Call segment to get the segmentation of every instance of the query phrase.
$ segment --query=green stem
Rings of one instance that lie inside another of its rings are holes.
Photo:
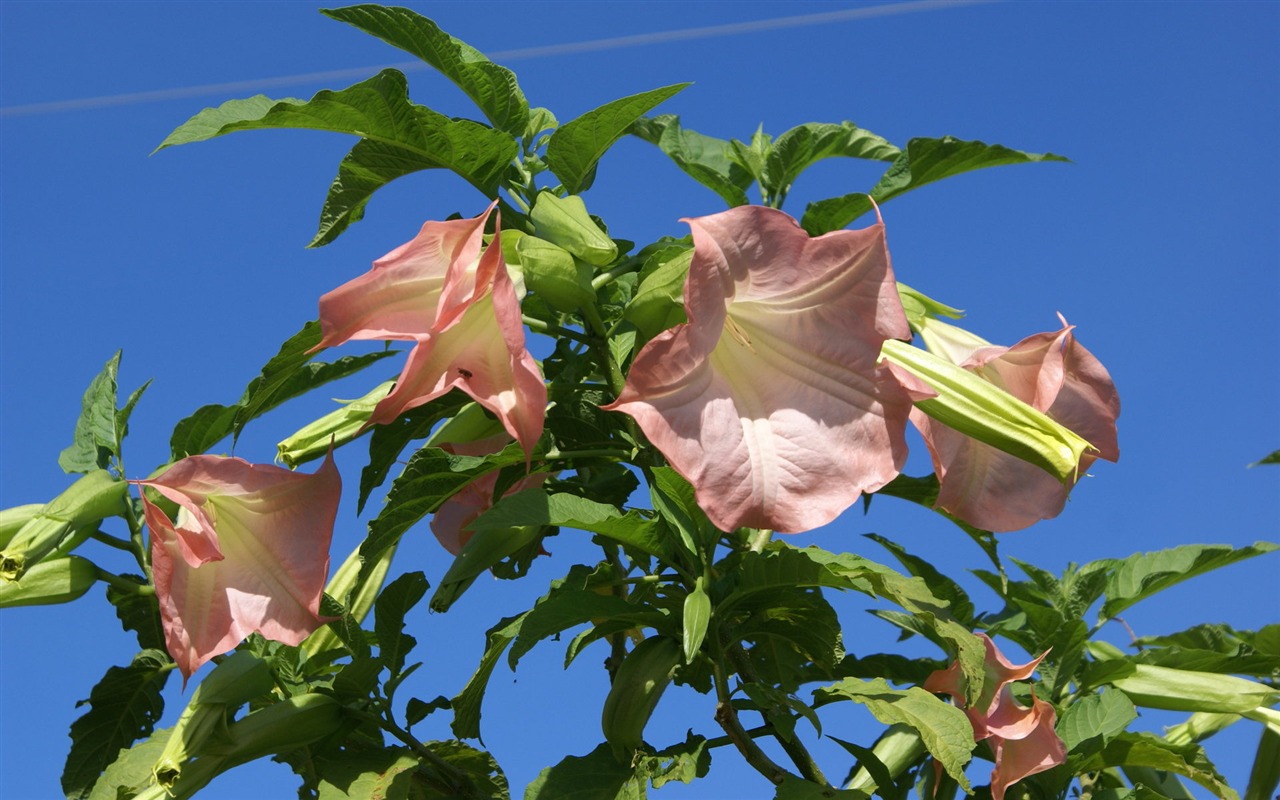
[[[90,534],[90,538],[103,543],[113,548],[132,553],[134,550],[134,546],[132,542],[124,540],[118,537],[100,530],[97,530]]]
[[[153,596],[155,592],[154,586],[147,584],[141,584],[136,581],[109,572],[95,565],[96,574],[98,579],[125,593],[140,596]]]
[[[760,553],[771,539],[775,531],[768,529],[757,529],[750,537],[748,543],[748,549],[752,552]]]
[[[591,289],[597,290],[615,280],[622,275],[639,270],[641,265],[638,261],[632,260],[628,260],[594,277],[591,282]]]
[[[445,787],[452,796],[475,797],[478,789],[469,775],[433,752],[406,730],[402,729],[390,718],[348,707],[347,712],[373,722],[410,748],[416,754],[428,762],[443,775],[448,783]]]
[[[628,459],[633,456],[632,451],[615,448],[605,448],[562,451],[553,448],[544,455],[543,461],[552,461],[571,460],[577,458],[611,458]]]
[[[130,496],[125,504],[126,510],[125,519],[130,531],[131,550],[137,562],[140,566],[148,583],[153,583],[152,568],[142,533],[142,524],[137,515],[137,507]]]
[[[586,344],[591,344],[591,338],[578,331],[551,324],[527,315],[522,315],[522,322],[533,331],[544,335],[568,338]]]
[[[712,638],[713,655],[712,659],[713,677],[717,699],[715,719],[725,731],[728,737],[750,765],[775,785],[781,784],[791,773],[770,759],[755,742],[753,737],[743,728],[732,705],[724,663],[724,654],[718,639],[718,631],[712,631]]]
[[[806,779],[825,787],[831,786],[805,746],[795,737],[789,738],[780,734],[775,728],[773,732],[774,737]],[[740,644],[733,644],[729,652],[736,670],[742,679],[752,683],[760,683],[745,651]],[[787,708],[775,708],[774,712],[780,714],[791,714]]]

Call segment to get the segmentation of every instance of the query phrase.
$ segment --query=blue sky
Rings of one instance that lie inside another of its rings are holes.
[[[562,121],[620,96],[686,80],[695,84],[660,108],[709,136],[746,138],[761,124],[773,135],[801,122],[851,120],[894,141],[946,134],[1070,157],[1073,163],[1004,167],[958,177],[894,200],[883,208],[895,270],[903,282],[968,312],[967,327],[998,344],[1054,328],[1060,310],[1114,376],[1123,400],[1120,463],[1097,465],[1060,518],[1002,539],[1004,553],[1048,568],[1194,542],[1244,544],[1277,537],[1279,468],[1245,469],[1280,443],[1280,3],[1006,3],[911,8],[840,21],[573,52],[571,48],[507,59],[533,104],[550,107]],[[241,134],[147,156],[169,131],[204,107],[253,93],[305,97],[361,77],[132,102],[121,95],[403,63],[405,54],[317,13],[312,2],[204,3],[0,1],[0,404],[0,507],[49,500],[69,483],[55,462],[71,435],[84,387],[117,348],[123,348],[122,391],[155,378],[135,416],[125,456],[132,477],[143,477],[166,458],[171,425],[202,404],[233,401],[283,340],[316,315],[316,299],[416,232],[423,220],[478,213],[486,202],[458,178],[422,172],[381,190],[364,220],[329,247],[306,251],[326,188],[351,141],[339,135],[296,131]],[[74,708],[110,664],[126,664],[135,651],[104,600],[89,598],[67,607],[8,610],[0,618],[0,795],[17,800],[55,796]],[[455,35],[502,60],[501,52],[869,6],[816,2],[488,3],[411,3]],[[605,678],[590,656],[562,671],[563,644],[544,643],[513,674],[499,668],[485,707],[486,739],[518,791],[544,766],[595,747]],[[415,617],[422,697],[455,693],[477,664],[486,626],[525,607],[568,567],[583,543],[566,531],[524,582],[478,584],[451,613]],[[686,232],[677,219],[719,211],[721,201],[640,140],[624,140],[605,158],[586,202],[620,237],[642,241]],[[1139,634],[1169,633],[1205,621],[1252,629],[1280,620],[1274,555],[1187,583],[1130,610],[1125,619]],[[929,513],[886,498],[804,538],[828,548],[880,555],[859,533],[880,532],[961,577],[984,559],[966,538]],[[382,377],[368,374],[252,424],[235,454],[269,462],[281,437]],[[869,188],[880,171],[871,165],[825,161],[801,177],[785,208],[798,216],[807,201]],[[662,798],[762,796],[766,787],[732,752],[718,749],[709,782],[659,791]],[[649,731],[654,742],[682,739],[686,727],[714,736],[709,699],[672,692]],[[290,796],[294,780],[284,766],[266,763],[217,780],[202,797]],[[1207,743],[1229,781],[1242,790],[1259,730],[1246,722]],[[462,95],[433,73],[410,72],[414,100],[451,115],[476,116]],[[412,532],[395,569],[440,578],[449,561],[423,528]],[[890,646],[893,634],[852,598],[839,607],[859,653]],[[348,497],[340,512],[334,561],[358,543],[365,523]],[[853,711],[825,718],[828,733],[856,739],[865,720]],[[118,99],[57,110],[23,108],[34,104],[104,96]],[[362,464],[358,445],[338,462],[351,487]],[[834,775],[842,770],[836,750],[818,747]],[[423,735],[446,736],[445,720],[424,722]],[[907,472],[928,471],[920,445]],[[184,701],[170,690],[167,726]],[[995,599],[968,579],[980,606]]]

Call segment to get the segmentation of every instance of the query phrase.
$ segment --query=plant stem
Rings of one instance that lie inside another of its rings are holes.
[[[774,532],[768,529],[757,529],[750,537],[748,544],[748,549],[752,552],[761,552],[771,539]]]
[[[596,290],[615,280],[622,275],[638,270],[641,265],[637,262],[633,260],[628,260],[594,277],[591,282],[591,289]]]
[[[830,786],[823,773],[799,738],[788,738],[777,731],[776,726],[770,725],[775,738],[805,778],[822,786]],[[740,644],[735,643],[730,649],[730,654],[737,672],[743,679],[753,683],[760,683],[745,651]],[[775,713],[790,714],[787,708],[778,708]]]
[[[428,748],[407,731],[401,728],[391,718],[348,707],[348,712],[373,722],[410,748],[416,754],[428,762],[445,777],[448,784],[445,788],[452,794],[467,797],[475,797],[478,789],[469,775],[443,759]]]
[[[728,737],[749,764],[775,785],[782,783],[791,773],[776,763],[766,755],[755,742],[752,736],[742,726],[732,705],[724,663],[724,654],[718,640],[718,630],[713,635],[712,643],[714,651],[712,659],[713,676],[717,700],[715,720],[725,731]]]
[[[95,565],[97,579],[125,593],[140,596],[153,596],[156,592],[151,584],[141,584],[135,581],[109,572]]]
[[[133,543],[122,539],[99,529],[91,534],[90,537],[111,547],[117,549],[132,553],[134,549]]]
[[[539,319],[526,315],[522,315],[522,322],[533,331],[539,333],[551,336],[563,337],[586,344],[590,344],[592,338],[578,331],[551,324]]]

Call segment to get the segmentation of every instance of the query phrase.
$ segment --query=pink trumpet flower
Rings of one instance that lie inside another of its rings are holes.
[[[1030,678],[1047,652],[1025,665],[1013,665],[986,634],[979,634],[986,647],[985,678],[982,696],[976,706],[963,708],[974,730],[975,741],[990,738],[995,758],[995,767],[991,775],[991,792],[994,800],[1003,800],[1006,789],[1025,777],[1051,768],[1066,761],[1065,745],[1055,732],[1056,714],[1052,705],[1032,695],[1032,707],[1020,705],[1012,694],[1011,683]],[[949,694],[960,706],[965,704],[965,680],[957,661],[946,669],[935,671],[925,681],[924,688],[929,691]]]
[[[1106,368],[1074,338],[1071,326],[1063,320],[1062,330],[1033,335],[1010,347],[988,346],[943,346],[941,354],[1043,412],[1090,443],[1094,449],[1081,457],[1076,477],[1066,484],[1034,465],[968,437],[914,410],[910,419],[919,428],[930,451],[941,488],[935,505],[976,527],[995,532],[1015,531],[1059,515],[1076,480],[1098,457],[1115,462],[1119,456],[1115,424],[1120,412],[1119,395]]]
[[[906,457],[904,430],[911,405],[908,392],[877,359],[884,339],[911,336],[896,290],[882,222],[860,231],[837,231],[812,239],[788,214],[767,207],[743,206],[713,215],[689,219],[695,248],[684,293],[688,321],[653,338],[635,358],[623,392],[607,409],[629,413],[673,467],[689,480],[711,521],[725,531],[745,525],[795,533],[828,524],[864,492],[875,491],[897,475]]]
[[[316,473],[307,475],[270,465],[255,465],[238,458],[198,455],[179,460],[155,478],[133,482],[151,489],[179,507],[174,521],[143,493],[144,514],[150,531],[153,575],[168,650],[187,679],[206,661],[230,649],[253,632],[289,645],[298,645],[325,621],[319,614],[319,606],[329,567],[329,548],[341,491],[341,480],[330,454]]]
[[[543,430],[547,398],[546,386],[536,362],[526,348],[520,306],[498,243],[483,247],[483,229],[497,202],[475,219],[425,223],[415,238],[374,262],[373,270],[320,297],[320,319],[323,336],[318,348],[361,339],[402,339],[416,342],[393,391],[376,406],[369,424],[383,424],[458,387],[494,414],[529,455]]]

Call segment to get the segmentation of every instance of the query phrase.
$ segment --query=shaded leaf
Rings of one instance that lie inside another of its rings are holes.
[[[786,193],[799,175],[810,166],[820,160],[832,157],[848,157],[892,162],[900,156],[902,150],[881,137],[846,121],[839,124],[825,123],[808,123],[794,127],[775,138],[764,162],[762,184],[770,194]]]
[[[968,595],[959,584],[941,573],[927,561],[906,551],[902,546],[878,534],[865,534],[865,536],[888,550],[907,570],[911,575],[924,579],[935,596],[948,602],[950,611],[953,617],[967,627],[974,627],[974,606]]]
[[[632,125],[629,132],[658,147],[675,162],[677,166],[701,184],[711,189],[731,207],[748,204],[746,190],[755,180],[750,173],[728,157],[729,142],[682,128],[677,115],[660,115],[653,118],[641,118]]]
[[[417,571],[400,575],[382,591],[375,604],[375,630],[379,646],[379,658],[390,672],[393,678],[401,673],[407,653],[416,645],[416,639],[403,633],[405,615],[424,597],[429,585],[423,573]]]
[[[91,692],[88,700],[80,701],[77,706],[88,704],[90,709],[71,724],[70,735],[72,743],[62,774],[61,784],[68,800],[87,798],[100,775],[119,756],[122,749],[151,734],[163,711],[164,704],[161,692],[173,666],[168,654],[159,650],[144,650],[135,656],[128,667],[111,667]]]
[[[554,766],[543,769],[525,791],[525,800],[642,800],[646,795],[646,783],[633,769],[617,760],[608,744],[601,744],[585,756],[568,756]]]
[[[87,473],[99,468],[106,469],[112,455],[119,457],[119,444],[122,434],[117,426],[117,375],[122,352],[118,350],[106,363],[100,373],[92,379],[82,398],[81,413],[76,422],[72,444],[62,451],[58,459],[59,466],[68,474]]]
[[[542,488],[532,488],[505,497],[471,523],[470,530],[503,529],[522,526],[558,526],[593,532],[629,547],[637,549],[659,558],[670,558],[670,548],[661,536],[659,523],[641,511],[631,510],[624,513],[613,506],[566,493],[548,493]]]
[[[1280,450],[1277,450],[1259,460],[1249,465],[1251,467],[1262,465],[1275,464],[1280,464]]]
[[[480,733],[481,705],[489,679],[502,654],[519,633],[523,621],[529,612],[520,615],[502,619],[486,633],[486,648],[478,668],[461,692],[450,701],[454,712],[454,719],[451,725],[454,735],[461,739],[470,738],[482,739]]]
[[[1032,154],[978,141],[966,141],[947,136],[940,139],[926,138],[913,139],[870,191],[870,198],[881,203],[926,184],[976,169],[1003,165],[1049,161],[1068,161],[1062,157],[1051,153]],[[855,193],[808,204],[801,225],[813,236],[844,228],[873,207],[867,193]]]
[[[1202,749],[1196,744],[1174,745],[1152,734],[1124,732],[1117,735],[1100,751],[1080,760],[1069,756],[1067,764],[1073,775],[1096,771],[1115,766],[1141,766],[1174,773],[1195,781],[1223,800],[1238,800],[1238,794],[1229,787]]]
[[[642,115],[688,86],[684,83],[660,88],[622,98],[603,105],[563,125],[552,134],[547,145],[546,164],[570,194],[578,194],[589,188],[594,179],[596,164],[603,155]]]
[[[416,756],[406,748],[380,748],[357,751],[350,750],[319,757],[314,760],[314,767],[319,777],[317,799],[323,800],[409,800],[414,771],[420,765]]]
[[[87,800],[119,800],[123,797],[131,798],[154,783],[153,769],[164,751],[172,728],[166,728],[154,732],[146,739],[126,749],[122,749],[94,784]]]
[[[385,481],[391,467],[396,463],[405,447],[412,440],[426,438],[438,421],[454,414],[471,400],[462,391],[452,391],[402,415],[391,423],[374,427],[369,441],[369,462],[362,471],[358,496],[357,512],[362,512],[371,492]]]

